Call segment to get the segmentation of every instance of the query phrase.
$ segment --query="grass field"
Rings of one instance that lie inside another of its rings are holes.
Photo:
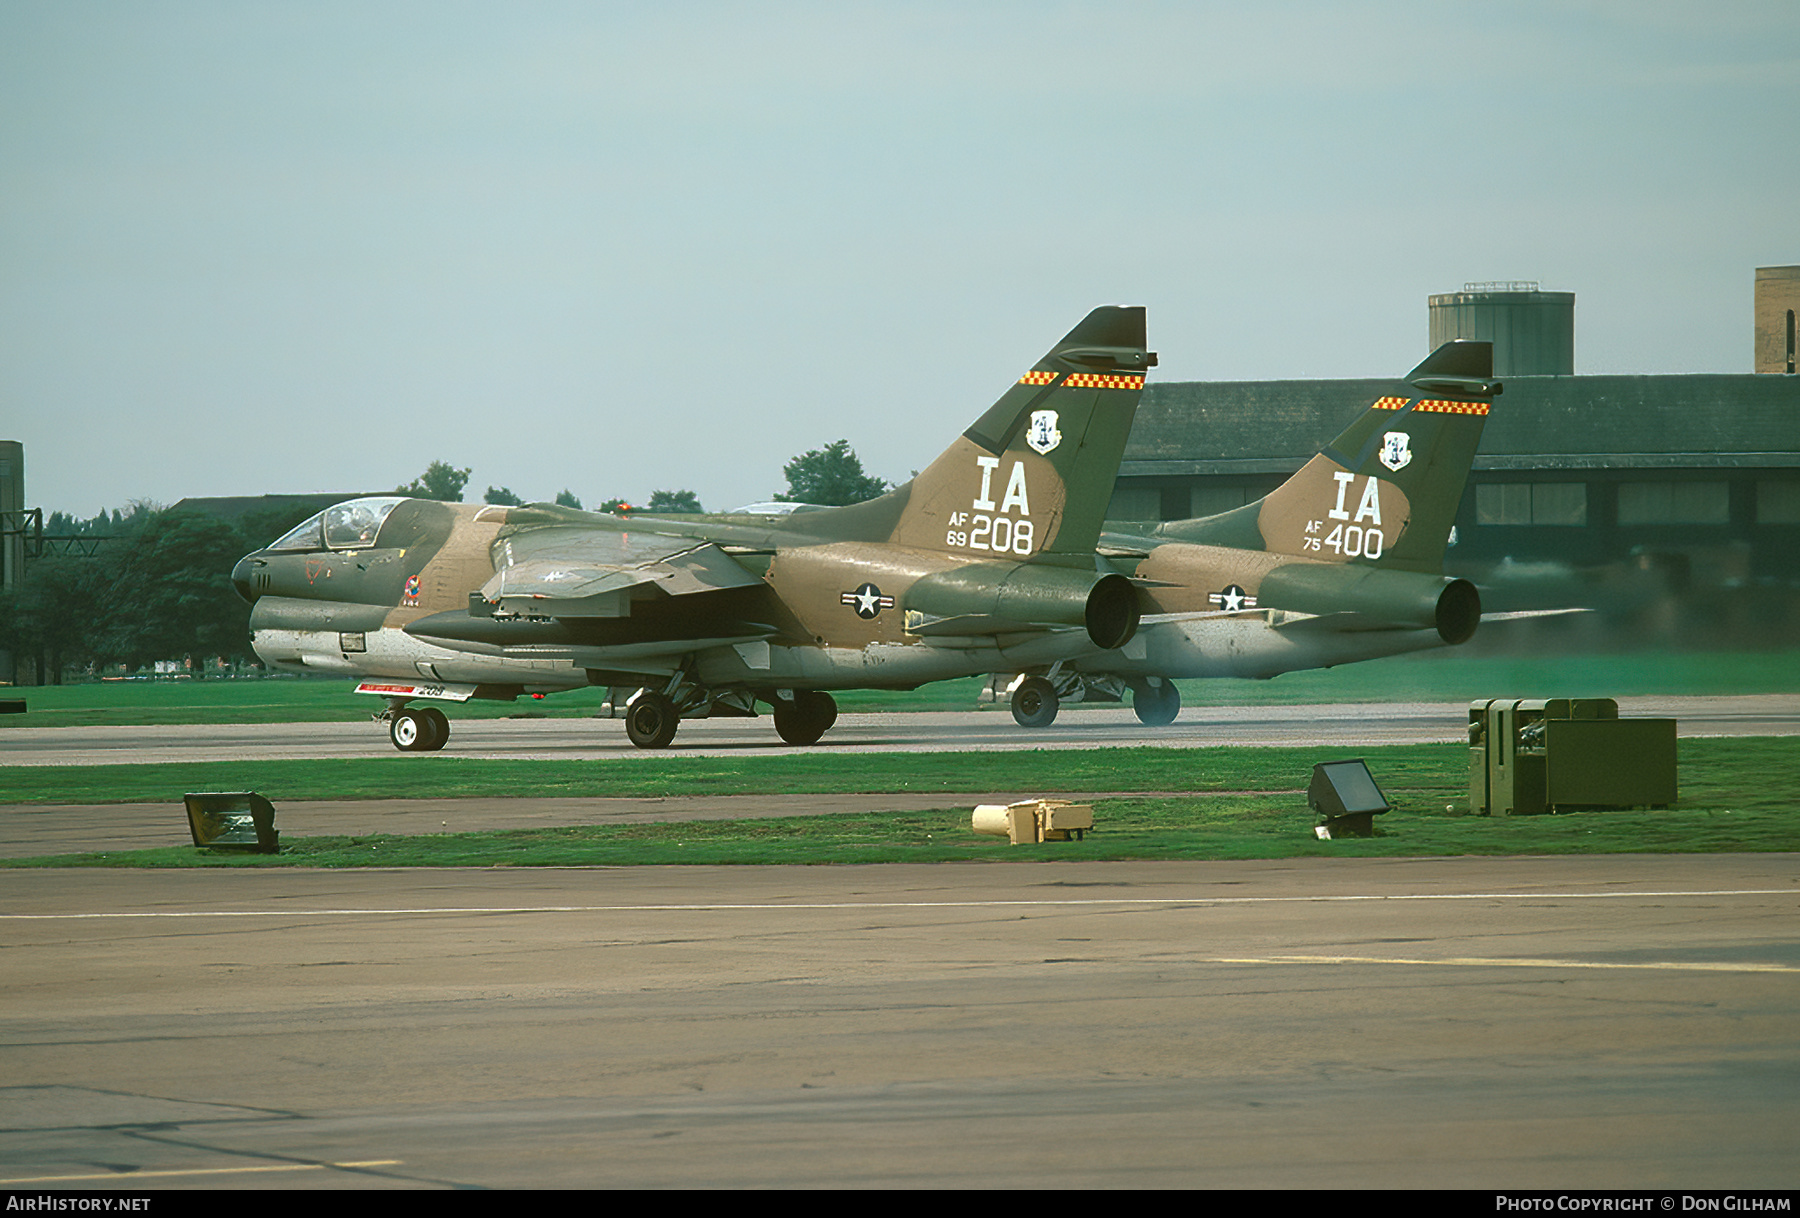
[[[605,826],[415,837],[290,838],[276,857],[242,856],[184,848],[0,862],[0,866],[254,867],[475,866],[937,862],[957,860],[1240,859],[1310,856],[1401,857],[1473,854],[1782,851],[1800,850],[1800,738],[1682,740],[1680,745],[1681,799],[1676,808],[1495,819],[1467,815],[1466,750],[1456,745],[1393,746],[1362,751],[1395,810],[1378,821],[1379,837],[1319,842],[1302,794],[1319,750],[1262,748],[1162,749],[726,759],[648,757],[614,765],[409,758],[13,770],[6,777],[32,782],[22,794],[60,802],[177,801],[181,790],[259,789],[279,807],[286,799],[506,797],[851,792],[921,791],[945,793],[942,810],[698,823]],[[1085,841],[1019,848],[969,831],[970,803],[957,794],[999,790],[1021,793],[1146,792],[1099,803],[1096,829]]]
[[[1475,698],[1800,693],[1800,648],[1773,652],[1649,653],[1521,658],[1438,651],[1365,662],[1334,669],[1287,674],[1268,681],[1222,679],[1179,682],[1186,705],[1261,705],[1414,701],[1457,702]],[[0,716],[0,741],[6,728],[197,723],[353,721],[379,710],[379,698],[352,694],[353,680],[273,678],[110,682],[16,689],[7,694],[27,700],[28,714]],[[978,705],[985,678],[941,682],[912,692],[850,691],[834,694],[842,710],[966,710]],[[472,702],[449,708],[453,718],[580,717],[597,715],[606,691],[590,688],[512,703]]]

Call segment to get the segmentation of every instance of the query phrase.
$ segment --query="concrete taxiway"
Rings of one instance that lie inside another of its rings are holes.
[[[7,1188],[607,1186],[1406,1186],[1557,1189],[1792,1188],[1800,1150],[1800,855],[1500,859],[370,872],[9,872],[0,888],[7,1000],[0,1007],[7,1071],[0,1092],[0,1184]]]
[[[1400,703],[1396,704],[1189,708],[1168,727],[1146,728],[1123,706],[1067,710],[1050,729],[1020,729],[1005,711],[844,714],[819,744],[798,749],[780,742],[768,717],[685,720],[666,756],[731,756],[818,752],[974,751],[1162,746],[1263,745],[1350,746],[1466,740],[1467,703]],[[329,723],[41,728],[20,725],[0,730],[0,766],[341,758],[393,755],[384,725],[365,720]],[[452,706],[452,735],[444,753],[454,756],[544,760],[603,760],[645,755],[627,741],[622,722],[604,719],[458,719]],[[1620,714],[1635,717],[1674,717],[1683,736],[1800,735],[1800,695],[1620,699]]]

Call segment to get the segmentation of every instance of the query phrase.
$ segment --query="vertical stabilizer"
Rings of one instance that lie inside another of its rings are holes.
[[[1330,562],[1374,563],[1399,570],[1440,573],[1449,534],[1491,405],[1503,388],[1492,376],[1492,343],[1459,339],[1440,347],[1280,487],[1256,503],[1214,517],[1166,524],[1155,530],[1159,538],[1260,550]]]
[[[909,547],[975,557],[1041,558],[1089,567],[1148,368],[1157,361],[1146,345],[1144,308],[1108,306],[1096,309],[1038,361],[911,484],[894,493],[908,497],[889,541]]]

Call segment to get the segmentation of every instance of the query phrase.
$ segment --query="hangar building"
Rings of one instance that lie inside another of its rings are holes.
[[[1775,374],[1573,376],[1573,294],[1539,292],[1536,284],[1477,284],[1431,299],[1431,345],[1456,337],[1491,338],[1505,388],[1488,422],[1459,512],[1447,567],[1480,580],[1502,564],[1593,568],[1652,565],[1679,573],[1678,585],[1800,584],[1800,378],[1792,374],[1792,347],[1765,341],[1765,330],[1788,342],[1800,296],[1800,266],[1758,269],[1757,367]],[[1378,380],[1153,383],[1145,388],[1108,515],[1118,521],[1157,521],[1209,515],[1257,500],[1290,475],[1394,383]]]

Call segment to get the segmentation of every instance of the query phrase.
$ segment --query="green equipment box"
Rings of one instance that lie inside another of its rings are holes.
[[[1676,723],[1674,719],[1620,719],[1614,699],[1481,700],[1470,704],[1470,810],[1481,815],[1521,815],[1570,810],[1667,807],[1677,799]]]

